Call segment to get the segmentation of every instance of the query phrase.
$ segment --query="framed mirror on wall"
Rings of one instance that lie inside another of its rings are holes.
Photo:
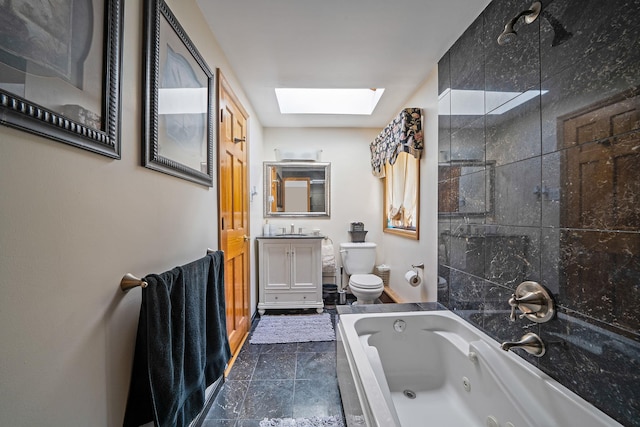
[[[420,174],[420,159],[406,152],[401,152],[393,165],[385,164],[385,176],[383,180],[384,193],[383,212],[383,232],[398,235],[417,240],[419,239]]]
[[[264,172],[264,217],[330,217],[330,163],[310,162],[264,162],[263,166]]]
[[[214,74],[198,51],[180,23],[164,1],[145,0],[145,58],[143,74],[144,95],[143,118],[143,166],[164,173],[210,187],[213,187],[214,161],[214,149],[216,134],[216,122],[213,118],[216,107]]]

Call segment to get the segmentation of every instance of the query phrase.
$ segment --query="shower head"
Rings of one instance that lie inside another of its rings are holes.
[[[515,31],[514,27],[520,17],[525,16],[524,20],[526,24],[531,24],[537,19],[540,14],[542,6],[540,2],[538,0],[532,4],[528,10],[523,11],[518,14],[507,23],[502,33],[498,36],[497,41],[499,45],[504,45],[513,42],[517,36],[517,32]]]
[[[513,42],[517,36],[517,33],[514,31],[510,32],[504,32],[499,36],[497,40],[499,45],[505,45]]]
[[[506,24],[503,32],[498,36],[497,41],[499,45],[504,45],[513,42],[516,37],[517,37],[517,33],[514,29],[514,25],[517,20],[518,16],[510,21]]]

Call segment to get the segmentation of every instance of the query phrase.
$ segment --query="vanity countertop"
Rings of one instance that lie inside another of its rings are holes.
[[[326,236],[321,235],[309,234],[280,234],[276,235],[270,235],[266,236],[266,235],[257,236],[256,239],[322,239]]]

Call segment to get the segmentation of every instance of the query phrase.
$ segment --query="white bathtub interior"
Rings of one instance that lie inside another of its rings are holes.
[[[600,427],[621,425],[518,356],[500,349],[498,343],[448,310],[419,312],[340,315],[339,323],[338,375],[348,426],[361,425],[387,427],[448,426],[469,426],[540,427],[576,425]],[[401,321],[401,327],[394,327],[396,321]]]

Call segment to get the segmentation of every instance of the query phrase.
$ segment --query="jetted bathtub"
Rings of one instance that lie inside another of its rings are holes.
[[[609,427],[621,425],[589,403],[513,353],[502,350],[497,342],[453,313],[445,310],[394,313],[340,314],[338,326],[338,377],[345,414],[348,426],[389,427],[483,426],[492,427]]]

